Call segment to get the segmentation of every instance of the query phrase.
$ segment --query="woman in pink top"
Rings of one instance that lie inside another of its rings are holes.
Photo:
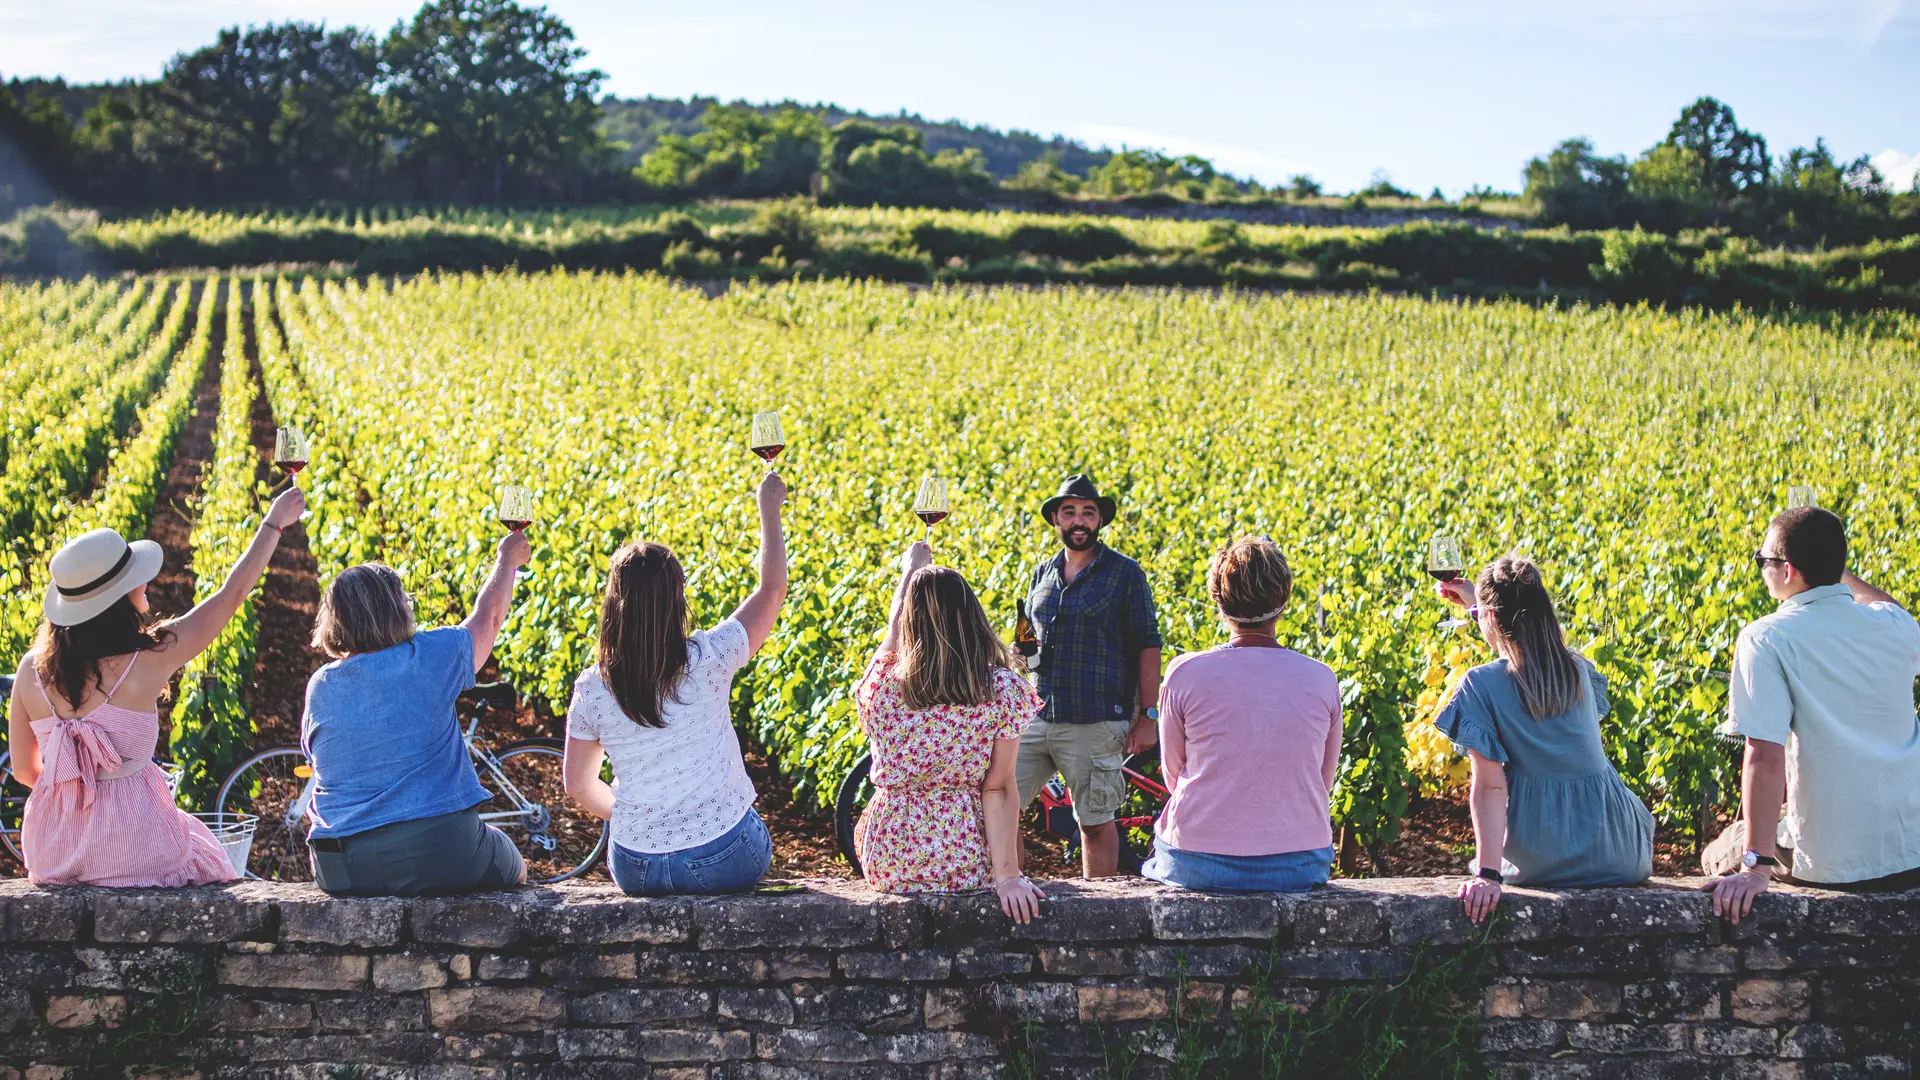
[[[1328,880],[1333,854],[1328,800],[1340,753],[1342,729],[1339,687],[1330,667],[1279,645],[1274,628],[1290,597],[1293,577],[1282,553],[1269,539],[1242,539],[1213,558],[1208,575],[1208,590],[1230,632],[1227,643],[1213,650],[1183,655],[1171,667],[1162,686],[1159,725],[1162,769],[1172,795],[1156,826],[1155,854],[1142,868],[1143,875],[1186,888],[1229,891],[1303,891]]]
[[[96,529],[74,539],[53,556],[42,626],[32,649],[22,658],[9,708],[9,742],[15,779],[33,789],[24,807],[21,844],[30,880],[36,883],[135,887],[203,884],[232,880],[237,876],[222,846],[204,824],[178,809],[161,772],[151,760],[160,735],[156,701],[178,670],[212,643],[263,574],[283,528],[297,520],[304,508],[304,493],[293,487],[274,501],[252,542],[218,592],[175,621],[149,629],[146,587],[162,566],[160,547],[147,539],[130,544],[112,529]]]

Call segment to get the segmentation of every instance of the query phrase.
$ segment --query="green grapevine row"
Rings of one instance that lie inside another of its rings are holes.
[[[110,527],[135,540],[147,533],[158,494],[163,487],[181,434],[194,408],[196,393],[210,353],[209,338],[218,289],[210,284],[202,289],[192,338],[176,356],[168,348],[157,353],[164,366],[165,382],[159,392],[136,406],[131,435],[105,454],[110,466],[100,485],[82,498],[55,496],[34,519],[43,530],[31,538],[31,550],[49,553],[77,534],[98,527]],[[40,554],[9,570],[20,575],[21,584],[10,592],[0,622],[0,656],[16,659],[26,650],[40,619],[39,597],[48,585],[47,555]],[[172,342],[184,314],[188,290],[183,289],[161,340]]]
[[[205,470],[191,539],[197,603],[218,590],[226,573],[249,544],[260,520],[259,455],[252,442],[252,407],[260,392],[245,350],[247,320],[239,280],[229,280],[220,387],[220,410],[216,419],[211,460]],[[169,752],[185,769],[178,793],[183,805],[210,810],[219,782],[232,762],[245,753],[254,730],[244,700],[253,678],[258,631],[255,595],[250,595],[212,644],[184,668],[172,715]],[[255,321],[263,318],[270,305],[267,291],[257,279],[250,287]]]
[[[1573,639],[1615,682],[1608,745],[1631,783],[1675,824],[1732,797],[1735,762],[1712,732],[1724,708],[1723,673],[1738,626],[1769,608],[1746,559],[1790,483],[1809,483],[1851,522],[1861,572],[1899,594],[1920,592],[1920,403],[1910,391],[1920,359],[1910,318],[1827,324],[1635,309],[1558,309],[1369,296],[1278,296],[1154,291],[906,289],[857,282],[740,287],[714,301],[646,275],[505,274],[282,285],[283,357],[261,348],[276,412],[308,424],[315,439],[310,533],[325,576],[354,561],[380,556],[404,572],[424,618],[460,612],[492,553],[494,487],[523,479],[539,492],[533,570],[497,655],[520,687],[563,707],[573,675],[589,663],[606,558],[630,538],[664,540],[687,562],[695,619],[710,626],[752,587],[752,489],[758,464],[744,449],[748,413],[780,407],[787,426],[793,592],[777,633],[736,689],[739,714],[811,798],[824,796],[860,750],[850,692],[884,617],[892,558],[919,528],[907,512],[918,476],[936,470],[953,479],[954,515],[935,536],[936,555],[963,570],[1004,622],[1034,563],[1057,546],[1036,510],[1063,473],[1085,469],[1122,498],[1111,541],[1147,566],[1172,651],[1206,647],[1220,639],[1202,588],[1207,557],[1232,536],[1263,531],[1286,546],[1301,584],[1282,633],[1341,675],[1349,722],[1335,812],[1364,841],[1391,835],[1412,784],[1406,733],[1452,670],[1485,657],[1481,643],[1435,627],[1443,613],[1417,563],[1434,530],[1457,532],[1476,561],[1519,549],[1544,562]]]
[[[36,436],[72,402],[103,381],[131,355],[160,313],[164,290],[151,290],[144,285],[126,291],[103,319],[102,311],[113,298],[112,290],[97,290],[92,303],[77,310],[74,319],[50,332],[29,328],[18,335],[23,345],[14,355],[4,390],[4,418],[0,420],[0,468],[4,468],[13,453]]]

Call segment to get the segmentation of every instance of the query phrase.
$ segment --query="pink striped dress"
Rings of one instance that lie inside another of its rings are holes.
[[[41,884],[83,884],[126,887],[168,887],[233,881],[237,876],[224,850],[206,825],[177,808],[161,771],[150,758],[160,736],[157,711],[141,712],[112,704],[111,699],[137,660],[135,656],[107,696],[107,701],[80,718],[61,717],[35,667],[35,681],[53,716],[31,722],[42,756],[43,774],[26,801],[20,839],[30,881]]]

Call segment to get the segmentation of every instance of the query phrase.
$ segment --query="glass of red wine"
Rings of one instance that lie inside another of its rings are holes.
[[[926,525],[926,541],[930,543],[932,526],[944,520],[949,515],[948,484],[946,479],[937,475],[929,475],[923,479],[917,494],[913,512]]]
[[[533,492],[531,488],[521,485],[507,484],[500,487],[497,500],[497,517],[502,525],[515,532],[523,532],[532,522],[534,514]],[[516,577],[524,578],[530,574],[525,566],[516,569]]]
[[[1448,583],[1458,580],[1466,568],[1458,542],[1449,534],[1437,534],[1430,540],[1427,561],[1427,571],[1437,582]],[[1468,620],[1460,618],[1449,618],[1440,623],[1441,628],[1450,629],[1466,625]]]
[[[298,426],[281,426],[276,429],[274,459],[275,465],[286,473],[290,484],[307,464],[309,459],[308,441]]]
[[[766,460],[768,472],[774,471],[774,459],[784,450],[786,442],[778,411],[769,411],[753,414],[749,446],[752,452]]]

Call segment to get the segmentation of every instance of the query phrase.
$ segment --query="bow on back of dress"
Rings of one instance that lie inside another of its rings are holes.
[[[110,701],[133,667],[137,656],[128,663],[103,703],[81,717],[60,717],[36,667],[34,677],[52,715],[29,724],[39,741],[43,764],[42,786],[50,785],[56,790],[69,781],[79,781],[79,785],[62,790],[66,809],[81,809],[92,806],[100,773],[111,773],[124,767],[125,759],[113,742],[114,734],[137,736],[149,717],[114,704]]]

